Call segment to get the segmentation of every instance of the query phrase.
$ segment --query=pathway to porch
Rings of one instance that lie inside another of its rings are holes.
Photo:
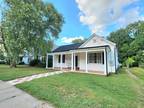
[[[40,78],[54,75],[63,73],[66,71],[56,71],[54,72],[46,73],[34,75],[21,78],[20,78],[6,82],[12,85],[14,85],[19,84],[24,82],[31,81],[31,80]]]

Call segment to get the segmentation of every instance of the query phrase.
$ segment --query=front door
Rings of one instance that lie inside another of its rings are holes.
[[[78,56],[75,56],[75,65],[77,71],[78,68]]]

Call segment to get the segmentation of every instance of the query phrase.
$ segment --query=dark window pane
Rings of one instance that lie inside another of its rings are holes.
[[[61,59],[61,55],[59,55],[58,58],[58,63],[60,63]]]
[[[96,53],[89,53],[88,56],[88,63],[93,63],[104,64],[104,52],[98,52]]]
[[[102,52],[102,62],[104,65],[104,52]]]
[[[62,62],[65,63],[65,55],[63,55]]]

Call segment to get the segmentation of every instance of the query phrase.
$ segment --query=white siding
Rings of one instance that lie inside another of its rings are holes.
[[[80,53],[79,56],[79,66],[80,70],[85,70],[86,68],[85,62],[86,63],[85,57],[85,53]]]
[[[65,56],[65,63],[62,63],[62,67],[65,68],[71,67],[71,56],[72,55],[68,54],[66,55]],[[61,63],[58,63],[58,55],[55,55],[54,65],[55,63],[54,67],[61,67]]]
[[[91,47],[100,46],[109,45],[108,41],[107,43],[103,38],[100,38],[95,36],[92,38],[80,47]]]
[[[105,68],[103,64],[102,64],[88,63],[87,65],[88,71],[93,71],[104,72],[104,68]],[[79,55],[80,59],[79,63],[80,62],[79,64],[80,70],[85,70],[86,64],[85,57],[85,53],[80,53]]]
[[[111,72],[115,72],[115,68],[118,68],[119,65],[118,58],[117,50],[115,44],[112,43],[100,37],[94,36],[93,37],[80,47],[81,48],[89,47],[93,47],[100,46],[109,45],[110,49],[107,49],[107,54],[108,70],[109,74]],[[84,70],[85,72],[86,66],[86,53],[84,52],[80,52],[75,54],[78,55],[78,66],[80,70]],[[104,72],[105,70],[105,66],[104,64],[88,63],[87,66],[88,71],[93,71]],[[65,63],[62,63],[62,67],[65,68],[70,68],[71,66],[71,54],[66,54],[65,57]],[[53,66],[57,67],[61,67],[61,63],[58,63],[58,55],[55,55],[55,59],[54,63],[55,65]],[[105,49],[98,48],[96,49],[100,51],[104,50]],[[86,51],[90,52],[89,51],[88,48]]]
[[[108,72],[115,72],[115,66],[116,64],[116,69],[117,69],[119,65],[118,58],[117,50],[115,45],[111,43],[100,37],[95,36],[94,35],[91,39],[81,46],[81,48],[87,47],[91,47],[100,46],[109,45],[111,50],[110,52],[107,52],[108,56],[107,54],[108,64]],[[101,65],[100,67],[102,67]]]

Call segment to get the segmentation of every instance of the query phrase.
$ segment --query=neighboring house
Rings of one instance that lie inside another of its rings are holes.
[[[51,55],[53,58],[53,69],[58,69],[62,70],[69,69],[72,71],[80,71],[91,72],[100,74],[107,75],[110,73],[116,73],[116,71],[118,68],[119,64],[118,59],[118,55],[117,51],[116,44],[105,39],[95,34],[93,34],[88,40],[83,43],[79,43],[75,44],[61,46],[55,49],[50,53],[47,54],[46,67],[47,69],[48,67],[48,57]]]
[[[25,64],[29,64],[31,60],[34,60],[34,55],[30,53],[26,50],[23,52],[25,53],[20,55],[21,60],[19,60]]]
[[[34,60],[34,53],[29,53],[29,52],[25,50],[23,54],[20,55],[20,63],[23,62],[25,64],[30,64],[30,61]],[[44,59],[44,55],[43,57],[40,53],[38,56],[38,60],[43,61]]]
[[[29,64],[30,62],[30,61],[34,60],[34,51],[31,52],[33,53],[31,53],[26,50],[24,50],[24,52],[21,56],[20,54],[21,60],[21,62],[24,62],[24,64]],[[41,62],[43,57],[43,55],[42,57],[40,53],[38,56],[38,58]]]
[[[24,62],[24,64],[29,64],[31,60],[34,60],[34,48],[31,53],[26,50],[25,49],[24,54],[21,54],[20,58],[21,56],[21,62]],[[41,55],[41,51],[39,51],[38,58],[40,61],[46,60],[44,58],[46,57]],[[57,47],[54,43],[53,46],[52,50],[56,48]]]

